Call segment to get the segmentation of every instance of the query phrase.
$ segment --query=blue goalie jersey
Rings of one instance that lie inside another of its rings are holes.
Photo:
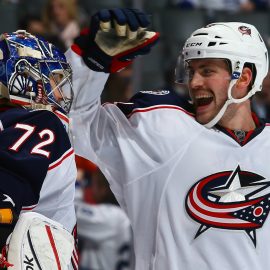
[[[29,211],[34,211],[60,223],[76,237],[74,233],[76,230],[76,219],[73,198],[74,200],[76,174],[77,175],[73,148],[71,146],[67,131],[68,127],[68,118],[59,111],[51,112],[47,110],[29,110],[19,107],[0,107],[0,176],[1,180],[0,187],[2,194],[8,194],[18,213]],[[73,269],[77,269],[78,265],[78,256],[75,247],[72,257],[72,265]]]
[[[75,187],[74,183],[76,178],[76,168],[74,158],[74,152],[71,146],[66,129],[68,119],[64,115],[59,112],[53,113],[46,110],[41,110],[31,111],[18,107],[2,107],[0,110],[0,165],[1,191],[11,197],[17,210],[38,212],[52,219],[61,223],[71,232],[76,222],[73,201]]]

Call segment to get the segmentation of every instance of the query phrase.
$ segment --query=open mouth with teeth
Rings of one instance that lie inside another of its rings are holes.
[[[199,96],[195,97],[195,103],[196,107],[206,106],[210,104],[214,99],[214,97],[209,95],[205,96]]]

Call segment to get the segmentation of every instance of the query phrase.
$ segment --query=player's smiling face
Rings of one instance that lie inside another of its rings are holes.
[[[195,108],[195,113],[197,121],[202,124],[206,124],[212,120],[215,117],[222,107],[227,99],[227,94],[230,81],[230,76],[228,64],[225,60],[219,59],[196,59],[189,61],[188,69],[189,77],[189,87],[190,95],[194,104]]]

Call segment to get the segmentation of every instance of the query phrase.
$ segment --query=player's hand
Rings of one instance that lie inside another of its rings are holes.
[[[108,73],[113,73],[119,71],[130,64],[135,57],[139,55],[143,55],[149,53],[153,45],[158,41],[159,33],[155,32],[151,32],[146,30],[150,23],[147,15],[139,10],[133,9],[124,9],[117,8],[113,9],[105,9],[101,10],[91,17],[90,30],[82,31],[81,35],[77,38],[72,46],[72,50],[83,57],[84,61],[89,68],[96,71],[100,71]]]

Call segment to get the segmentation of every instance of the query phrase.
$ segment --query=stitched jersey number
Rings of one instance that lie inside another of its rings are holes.
[[[48,158],[49,158],[50,154],[50,152],[43,149],[41,148],[52,143],[55,139],[54,133],[49,129],[45,129],[38,133],[38,134],[41,139],[43,139],[43,141],[34,146],[30,152],[32,154],[37,154],[42,155]],[[25,124],[21,124],[17,123],[15,127],[16,128],[25,130],[25,133],[8,149],[18,152],[26,140],[32,135],[35,130],[35,127],[30,125]]]

